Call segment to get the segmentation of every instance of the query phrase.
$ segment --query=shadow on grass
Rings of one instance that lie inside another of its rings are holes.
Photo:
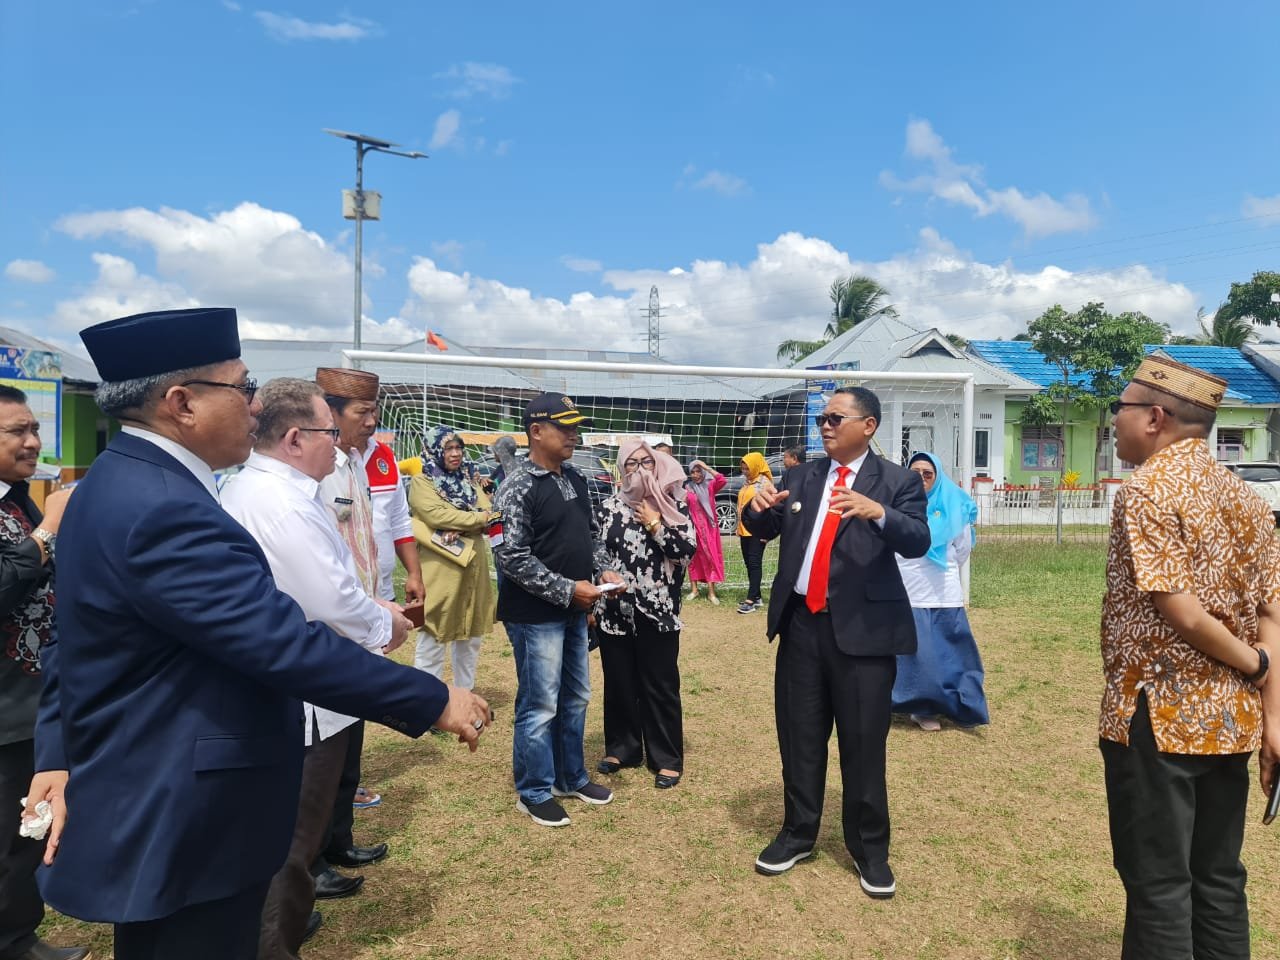
[[[1022,960],[1095,960],[1099,957],[1119,955],[1121,932],[1117,927],[1108,926],[1042,900],[1021,899],[1008,902],[1007,907],[1010,916],[1026,917],[1023,927],[1014,955]]]

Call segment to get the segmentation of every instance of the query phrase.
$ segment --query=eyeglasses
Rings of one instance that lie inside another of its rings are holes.
[[[870,415],[849,416],[845,415],[824,413],[815,415],[814,420],[815,424],[820,428],[828,424],[835,428],[839,427],[841,423],[847,420],[853,421],[871,419]]]
[[[239,384],[197,379],[184,381],[178,385],[183,386],[202,385],[229,388],[239,391],[245,396],[247,403],[252,403],[258,389],[257,380],[250,378]]]
[[[653,470],[656,465],[656,460],[652,457],[645,457],[639,460],[633,459],[629,459],[623,463],[623,468],[627,473],[631,473],[642,467],[648,470]]]
[[[339,440],[341,431],[337,428],[314,428],[301,427],[297,428],[300,432],[313,432],[327,434],[332,442],[336,443]]]
[[[914,471],[912,472],[917,472],[923,478],[929,478],[931,479],[936,477],[936,473],[931,470],[910,468]]]
[[[1130,402],[1117,400],[1112,402],[1109,406],[1110,413],[1114,416],[1118,414],[1124,407],[1135,407],[1158,408],[1164,410],[1166,415],[1171,415],[1167,408],[1165,408],[1159,404],[1140,402]]]

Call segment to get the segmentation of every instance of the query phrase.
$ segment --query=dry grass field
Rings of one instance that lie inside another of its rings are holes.
[[[985,658],[993,724],[970,733],[949,727],[933,735],[896,722],[888,750],[897,898],[877,903],[861,894],[840,834],[837,760],[833,738],[827,807],[817,858],[778,878],[759,877],[751,864],[781,822],[781,795],[771,696],[773,649],[763,639],[763,614],[737,615],[731,602],[714,609],[701,599],[687,607],[682,657],[687,750],[685,779],[674,791],[656,791],[651,776],[634,769],[606,779],[617,795],[606,808],[568,801],[571,827],[547,830],[515,812],[510,770],[513,666],[501,627],[484,648],[478,686],[497,710],[498,720],[476,755],[439,737],[411,741],[371,727],[365,757],[365,781],[384,795],[382,806],[356,814],[359,842],[388,841],[392,857],[371,869],[361,895],[322,905],[326,925],[304,951],[311,960],[405,960],[409,958],[518,958],[522,960],[628,960],[641,957],[835,960],[839,958],[1030,958],[1084,960],[1118,956],[1124,896],[1111,864],[1095,719],[1101,683],[1097,641],[1103,546],[1003,543],[982,544],[975,553],[972,622]],[[1254,790],[1246,843],[1256,958],[1280,957],[1280,829],[1260,826],[1261,792]],[[61,944],[93,938],[104,957],[110,955],[110,931],[53,919],[47,934]],[[602,754],[599,659],[593,655],[594,699],[588,716],[588,768]]]

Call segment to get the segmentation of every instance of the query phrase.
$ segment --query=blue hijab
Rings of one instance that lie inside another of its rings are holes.
[[[972,537],[976,543],[976,533],[973,528],[977,521],[978,513],[975,501],[948,477],[937,458],[931,453],[919,452],[912,455],[908,462],[908,467],[918,460],[927,459],[934,468],[935,480],[927,501],[927,515],[931,538],[931,545],[926,557],[944,570],[947,565],[947,545],[960,534],[966,524],[970,525]]]

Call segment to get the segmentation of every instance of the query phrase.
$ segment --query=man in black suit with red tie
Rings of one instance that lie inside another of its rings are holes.
[[[759,491],[744,515],[744,525],[762,539],[781,537],[779,564],[769,603],[767,629],[769,639],[780,636],[775,675],[775,711],[783,773],[785,815],[781,832],[755,861],[758,873],[777,875],[813,855],[822,813],[830,732],[834,721],[840,749],[845,840],[864,892],[875,899],[892,897],[897,887],[889,862],[889,817],[884,765],[897,655],[916,652],[913,614],[893,555],[920,557],[930,548],[925,493],[919,476],[870,452],[869,445],[882,416],[879,400],[869,389],[854,387],[837,389],[818,418],[826,456],[791,468],[781,488]]]

